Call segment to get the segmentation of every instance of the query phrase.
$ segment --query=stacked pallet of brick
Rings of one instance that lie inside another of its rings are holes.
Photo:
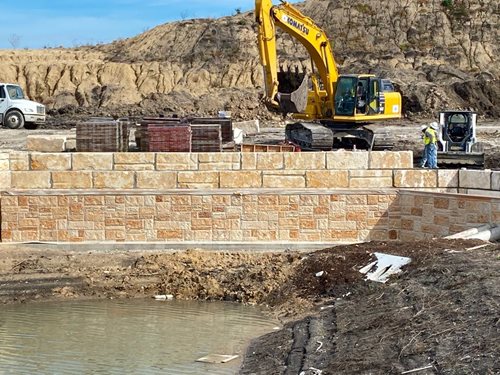
[[[123,152],[128,151],[129,135],[129,123],[125,120],[115,120],[112,118],[92,118],[87,121],[78,123],[76,127],[76,149],[80,152]]]
[[[233,141],[233,126],[231,118],[188,118],[187,120],[190,124],[195,125],[221,125],[221,130],[222,142],[226,143]]]
[[[144,118],[136,131],[136,140],[139,150],[143,152],[191,152],[191,129],[189,125],[180,121],[179,119],[171,118]]]
[[[217,124],[191,124],[192,136],[192,152],[222,152],[222,144],[221,125]]]

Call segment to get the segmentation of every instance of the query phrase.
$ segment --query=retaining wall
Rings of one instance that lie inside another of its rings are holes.
[[[33,241],[284,241],[308,241],[335,242],[421,238],[449,234],[475,225],[481,220],[498,221],[498,202],[500,198],[500,172],[412,169],[412,152],[339,152],[309,153],[32,153],[22,152],[0,153],[0,198],[1,242]],[[460,195],[444,195],[449,201],[447,207],[443,200],[434,201],[433,194],[445,192],[454,193],[465,191],[498,197],[482,198]],[[465,198],[488,205],[463,204]]]

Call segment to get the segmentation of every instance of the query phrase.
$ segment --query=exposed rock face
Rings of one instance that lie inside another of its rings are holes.
[[[221,109],[230,110],[238,118],[270,116],[259,101],[263,79],[257,51],[253,12],[231,17],[182,21],[159,26],[136,37],[100,46],[71,49],[53,49],[29,51],[0,51],[0,81],[18,82],[25,88],[29,97],[43,102],[53,109],[63,113],[77,109],[91,113],[112,113],[123,115],[166,112],[212,114]],[[300,5],[301,9],[327,31],[331,38],[341,73],[371,72],[391,78],[403,94],[405,111],[409,115],[416,113],[430,114],[436,110],[447,108],[472,108],[487,116],[500,117],[500,107],[493,105],[500,102],[500,42],[500,6],[497,0],[363,0],[344,1],[334,0],[310,0]],[[309,60],[305,51],[297,42],[286,36],[280,39],[281,56],[284,60],[307,66]]]

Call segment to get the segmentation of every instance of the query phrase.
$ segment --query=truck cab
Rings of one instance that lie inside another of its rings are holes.
[[[46,120],[46,111],[44,105],[27,99],[21,87],[17,84],[5,83],[0,83],[0,124],[11,129],[15,129],[23,127],[30,129],[36,128],[40,123],[44,123]]]

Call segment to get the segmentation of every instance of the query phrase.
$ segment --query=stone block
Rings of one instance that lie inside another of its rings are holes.
[[[5,153],[4,152],[0,153],[0,171],[9,171],[10,169],[10,160],[9,153]]]
[[[491,190],[496,191],[500,191],[500,171],[493,171],[491,177]]]
[[[92,188],[92,172],[80,171],[64,171],[60,172],[52,172],[52,188],[57,189],[87,189]]]
[[[447,187],[452,188],[456,188],[458,187],[459,177],[459,171],[457,170],[447,170],[442,169],[438,170],[438,187],[443,188]]]
[[[240,153],[228,152],[226,153],[199,153],[198,156],[199,166],[199,170],[216,171],[233,170],[237,170],[241,169],[240,157]]]
[[[412,151],[399,151],[395,152],[391,151],[373,151],[369,153],[369,169],[409,169],[413,168],[413,155]]]
[[[107,171],[105,172],[93,172],[93,184],[94,188],[99,189],[133,189],[135,181],[135,172],[127,171]]]
[[[491,174],[492,174],[490,170],[459,170],[459,188],[472,189],[491,190]]]
[[[28,135],[26,142],[26,147],[28,151],[49,152],[63,152],[65,149],[66,136],[60,135]]]
[[[393,188],[393,175],[392,170],[349,170],[349,187],[354,188],[364,188],[368,189],[375,188]]]
[[[29,169],[29,153],[25,152],[17,152],[13,151],[15,152],[10,152],[9,156],[10,158],[10,170],[13,171],[28,171]]]
[[[198,153],[156,153],[156,169],[159,170],[184,171],[198,170]]]
[[[72,169],[76,171],[79,170],[88,170],[107,171],[111,171],[113,168],[113,153],[72,153]]]
[[[59,153],[33,153],[30,155],[30,159],[31,170],[45,170],[62,171],[71,169],[71,154]]]
[[[304,188],[306,185],[305,175],[295,175],[273,174],[265,174],[263,177],[263,181],[262,188]]]
[[[178,184],[179,188],[219,188],[219,173],[214,171],[194,171],[190,172],[186,171],[178,172]]]
[[[257,169],[257,153],[248,152],[245,152],[241,153],[241,169],[244,170],[253,170]]]
[[[11,172],[9,171],[0,171],[0,190],[9,190],[11,187]]]
[[[287,170],[322,170],[326,169],[326,152],[299,152],[295,153],[289,152],[291,153],[283,153],[284,161],[284,168]]]
[[[142,189],[175,189],[177,186],[177,173],[170,171],[140,171],[136,173],[137,179],[137,188]]]
[[[415,170],[394,170],[394,187],[401,188],[433,188],[437,187],[437,170]]]
[[[326,165],[327,169],[350,170],[356,169],[359,170],[368,169],[369,152],[365,151],[336,151],[332,152],[328,152],[326,155],[327,156]]]
[[[228,171],[226,172],[220,172],[220,188],[260,188],[262,185],[262,173],[259,171]]]
[[[325,171],[306,171],[306,186],[309,188],[347,188],[349,185],[349,175],[347,170],[342,171],[329,170]]]
[[[154,165],[155,161],[155,153],[114,153],[114,164],[127,164],[125,165],[134,164],[138,164],[142,165],[149,164]]]
[[[243,131],[245,135],[254,134],[260,133],[260,123],[258,119],[254,120],[245,121],[237,122],[233,122],[233,128],[237,128],[242,130]]]
[[[11,187],[14,189],[47,189],[51,188],[51,173],[47,171],[16,171],[11,173]]]

